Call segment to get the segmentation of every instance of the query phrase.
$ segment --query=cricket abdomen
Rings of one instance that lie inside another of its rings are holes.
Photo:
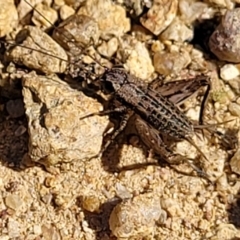
[[[138,108],[139,114],[143,119],[149,123],[156,129],[162,133],[166,134],[172,137],[175,137],[181,139],[187,137],[193,133],[193,128],[192,124],[186,116],[171,102],[167,99],[163,97],[158,94],[158,97],[156,98],[153,97],[147,93],[146,93],[138,104]]]

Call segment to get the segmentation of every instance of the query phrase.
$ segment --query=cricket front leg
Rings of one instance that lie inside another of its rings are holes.
[[[121,120],[118,128],[114,129],[113,133],[111,133],[109,138],[106,142],[102,147],[100,151],[97,156],[99,157],[103,156],[102,155],[107,149],[115,140],[118,135],[123,132],[123,131],[126,127],[130,118],[131,118],[133,114],[134,113],[130,110],[126,112],[121,116]]]
[[[132,111],[125,108],[124,107],[122,114],[120,122],[119,127],[114,129],[112,133],[108,134],[109,138],[103,145],[101,149],[98,154],[95,155],[90,157],[88,160],[95,158],[101,158],[102,155],[107,149],[115,140],[118,135],[124,130],[127,125],[128,121],[131,117],[133,114],[133,112]],[[121,108],[117,108],[119,109],[114,109],[106,112],[108,113],[111,112],[109,113],[119,112],[118,110]],[[88,117],[91,116],[95,115],[97,113],[92,113],[94,114],[89,114]],[[103,115],[105,113],[103,112],[99,115]]]

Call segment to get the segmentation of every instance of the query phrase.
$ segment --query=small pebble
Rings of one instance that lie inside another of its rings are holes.
[[[53,199],[55,204],[62,209],[70,208],[69,207],[71,204],[72,200],[69,196],[57,194],[53,197],[55,198]],[[50,197],[51,199],[51,196]]]
[[[0,13],[0,37],[2,37],[9,33],[15,28],[17,27],[18,23],[18,13],[13,0],[0,0],[0,6],[1,4]]]
[[[222,18],[221,22],[211,36],[209,40],[209,45],[210,49],[218,58],[220,60],[237,63],[240,62],[240,27],[239,29],[240,21],[240,8],[236,8],[234,9],[226,12],[226,13]]]
[[[14,133],[16,137],[18,137],[24,134],[27,130],[27,128],[25,126],[21,125],[21,127],[20,125]]]
[[[126,199],[134,197],[132,195],[127,188],[120,183],[116,183],[116,196],[120,198],[121,199]]]
[[[218,223],[216,221],[216,228],[214,232],[214,236],[213,236],[209,239],[213,240],[217,240],[222,239],[227,240],[231,240],[235,239],[235,240],[239,239],[240,233],[239,235],[239,231],[233,224],[227,223],[222,222]]]
[[[140,18],[140,21],[144,27],[151,31],[153,34],[158,35],[170,25],[173,20],[176,16],[178,8],[178,1],[176,0],[159,0],[157,1],[153,1],[153,5],[152,6],[147,13]]]
[[[177,201],[178,200],[172,199],[161,199],[161,205],[163,209],[167,212],[169,216],[180,216],[179,214],[183,212],[180,207]]]
[[[232,102],[230,103],[228,108],[230,112],[232,115],[240,117],[240,105],[236,103]]]
[[[68,19],[67,18],[75,13],[74,9],[66,5],[63,5],[60,9],[60,16],[62,20]]]
[[[20,234],[19,223],[15,220],[13,218],[9,218],[7,226],[8,230],[9,239],[18,239],[20,238]]]
[[[18,195],[13,194],[9,195],[5,198],[5,202],[6,206],[14,210],[18,210],[21,206],[23,203],[22,199],[18,196]]]
[[[35,225],[34,224],[33,229],[34,234],[39,235],[42,233],[42,230],[40,225]]]
[[[220,70],[220,75],[222,79],[226,81],[236,78],[238,75],[239,77],[240,72],[238,68],[235,65],[231,64],[227,64],[223,66]]]
[[[154,226],[155,222],[159,220],[162,212],[159,198],[155,197],[150,194],[143,194],[133,198],[120,203],[114,208],[110,216],[109,221],[110,228],[114,236],[121,238],[129,238],[140,234],[140,236],[149,236],[152,228]]]
[[[183,23],[180,19],[176,18],[164,32],[160,35],[160,39],[164,41],[167,40],[172,40],[177,42],[181,42],[188,41],[192,40],[193,36],[193,31]]]
[[[231,159],[230,162],[230,164],[232,171],[238,174],[240,174],[240,149],[237,150],[237,151]]]
[[[235,93],[238,95],[240,95],[240,79],[239,78],[235,78],[235,79],[228,81],[228,83],[231,87],[231,88],[234,92]]]
[[[113,38],[108,41],[103,41],[103,42],[98,48],[98,52],[102,55],[106,57],[111,58],[116,52],[118,48],[118,40],[117,38]]]
[[[84,2],[86,3],[79,9],[78,14],[82,14],[94,18],[98,24],[100,30],[101,36],[104,40],[108,40],[114,36],[119,37],[130,30],[130,20],[126,15],[126,10],[121,6],[117,4],[114,4],[113,1],[107,0],[89,0]]]
[[[55,227],[50,224],[44,223],[46,224],[43,224],[41,228],[43,239],[51,240],[50,239],[58,240],[62,239],[59,234],[57,230],[56,231]]]
[[[149,52],[145,44],[132,38],[133,37],[126,37],[121,43],[121,52],[120,50],[123,59],[127,59],[125,61],[124,68],[128,71],[133,75],[142,79],[143,80],[149,81],[151,76],[154,72],[154,68],[152,64],[152,60],[150,56]]]
[[[202,1],[180,0],[179,3],[178,8],[179,6],[179,12],[182,20],[186,23],[191,23],[195,21],[200,20],[205,14],[208,17],[212,16],[214,12],[214,9],[213,9],[206,3]]]
[[[57,11],[50,7],[45,4],[39,3],[41,4],[36,5],[35,8],[34,13],[32,19],[33,22],[36,26],[41,27],[44,29],[46,29],[50,27],[57,21],[58,17],[58,15]],[[39,13],[40,11],[41,15]]]
[[[23,101],[22,99],[17,99],[15,100],[9,100],[6,104],[6,109],[11,118],[17,118],[23,116],[25,112]]]
[[[84,48],[93,42],[94,43],[98,42],[99,37],[100,33],[99,32],[98,23],[91,17],[90,17],[83,15],[77,14],[79,15],[75,14],[70,16],[64,21],[54,30],[53,35],[53,39],[59,43],[62,47],[76,56],[76,55],[81,53],[82,49],[83,48]],[[68,41],[70,37],[71,41]]]
[[[173,73],[177,73],[187,66],[191,61],[191,59],[189,53],[185,51],[186,52],[181,53],[177,52],[164,53],[158,52],[154,55],[153,62],[154,67],[157,72],[164,75],[168,75]]]
[[[88,211],[91,212],[98,212],[100,208],[101,203],[100,202],[98,198],[94,196],[87,196],[85,197],[84,198],[82,204],[83,204],[83,208]]]

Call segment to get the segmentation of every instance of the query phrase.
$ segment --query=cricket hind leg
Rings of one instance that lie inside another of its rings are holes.
[[[238,145],[238,139],[237,134],[238,130],[234,129],[227,129],[225,133],[223,133],[216,129],[217,126],[225,124],[230,122],[234,120],[235,119],[232,119],[230,120],[214,124],[208,124],[202,125],[194,124],[194,130],[197,136],[199,137],[197,133],[199,132],[197,131],[205,131],[204,137],[206,137],[210,142],[212,138],[213,137],[217,137],[220,142],[220,144],[223,148],[224,149],[228,150],[236,148]]]
[[[132,111],[128,111],[121,116],[121,120],[118,128],[115,128],[112,133],[108,134],[108,139],[103,145],[99,153],[98,152],[98,157],[101,157],[102,155],[115,140],[119,135],[119,134],[123,132],[127,125],[130,118],[132,117],[133,113]]]
[[[207,78],[205,83],[202,84],[205,86],[207,86],[207,88],[205,92],[201,103],[199,117],[199,121],[192,126],[194,126],[194,130],[195,132],[199,131],[201,132],[203,137],[206,137],[206,130],[208,133],[208,138],[210,138],[213,136],[214,136],[221,140],[223,146],[228,146],[232,145],[236,146],[236,140],[233,140],[233,141],[228,137],[223,137],[224,134],[212,128],[219,126],[217,125],[222,125],[229,122],[233,121],[234,120],[230,120],[215,124],[205,124],[204,121],[204,117],[206,109],[206,106],[208,102],[209,96],[209,94],[211,90],[211,85],[210,80],[211,79]]]
[[[197,173],[200,176],[207,179],[210,182],[209,177],[204,171],[199,168],[193,163],[194,159],[188,159],[185,157],[179,154],[174,154],[166,145],[160,135],[158,131],[152,128],[144,121],[139,117],[137,117],[135,122],[136,124],[136,129],[143,143],[153,151],[158,154],[167,162],[171,165],[175,165],[180,164],[184,162],[188,163]]]
[[[203,118],[205,114],[206,108],[207,102],[208,104],[209,94],[211,90],[211,86],[209,78],[206,83],[207,88],[204,94],[201,104],[199,118],[199,124],[202,125],[204,124],[204,122]]]
[[[102,116],[111,114],[116,113],[122,113],[126,112],[127,108],[125,106],[122,106],[112,109],[100,111],[96,112],[90,113],[79,118],[81,119],[78,120],[82,120],[89,117],[95,116],[99,115],[97,116]]]

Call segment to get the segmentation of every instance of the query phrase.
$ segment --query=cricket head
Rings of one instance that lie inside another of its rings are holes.
[[[127,73],[123,70],[118,68],[114,68],[112,69],[107,69],[101,77],[100,80],[102,89],[101,89],[105,94],[109,94],[115,92],[117,92],[122,86],[128,82],[127,77],[128,77]]]

